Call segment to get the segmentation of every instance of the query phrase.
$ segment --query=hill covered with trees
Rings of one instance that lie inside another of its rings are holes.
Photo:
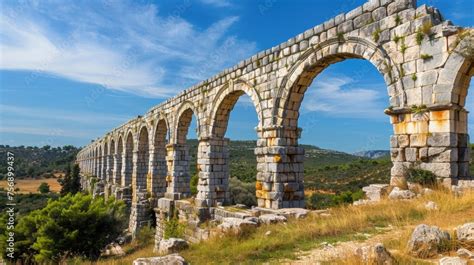
[[[12,152],[15,156],[15,173],[17,179],[28,178],[47,178],[52,177],[58,173],[62,175],[70,165],[70,163],[74,161],[79,148],[69,145],[61,147],[52,147],[48,145],[42,147],[20,146],[15,147],[6,145],[0,145],[0,157],[6,157],[7,152]],[[5,179],[5,175],[7,172],[7,160],[3,158],[0,162],[0,179]]]

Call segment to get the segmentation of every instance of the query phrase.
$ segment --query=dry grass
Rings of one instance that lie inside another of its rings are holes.
[[[44,182],[48,184],[49,184],[51,192],[59,192],[61,188],[61,187],[56,178],[46,178],[44,179],[19,179],[15,181],[15,188],[19,188],[19,189],[18,193],[39,193],[38,190],[39,185]],[[5,188],[6,190],[7,185],[8,185],[6,180],[0,180],[0,188]]]
[[[399,238],[386,239],[385,245],[405,264],[425,264],[420,260],[415,260],[406,254],[406,243],[414,225],[424,223],[451,230],[457,225],[474,220],[474,193],[468,193],[461,197],[455,197],[446,191],[440,190],[428,196],[408,201],[383,201],[377,204],[356,207],[352,206],[344,206],[331,209],[331,216],[323,217],[316,215],[311,215],[304,219],[298,220],[291,220],[286,224],[281,224],[262,226],[254,232],[242,237],[226,236],[191,245],[189,249],[179,253],[192,264],[256,264],[266,262],[277,263],[285,259],[296,259],[301,252],[317,248],[322,241],[331,243],[352,240],[360,240],[356,233],[367,233],[374,234],[379,233],[376,227],[386,227],[391,225],[397,230],[402,230],[403,236]],[[130,264],[135,258],[155,256],[152,252],[152,245],[130,254],[119,260],[102,260],[97,264]],[[430,200],[436,202],[440,208],[436,211],[429,211],[424,208],[425,202]],[[271,231],[270,236],[265,236],[266,231]],[[346,259],[340,264],[348,264]]]

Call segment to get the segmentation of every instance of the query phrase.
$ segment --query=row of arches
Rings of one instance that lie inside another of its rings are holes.
[[[468,81],[472,75],[472,62],[454,52],[446,56],[446,68],[420,72],[420,79],[427,82],[418,86],[409,82],[410,75],[400,72],[400,64],[395,62],[399,51],[388,52],[381,46],[365,38],[351,36],[343,40],[333,39],[322,42],[301,54],[290,69],[280,69],[284,75],[278,79],[263,78],[267,83],[251,86],[242,79],[232,79],[213,89],[211,95],[207,90],[200,93],[186,92],[195,97],[178,96],[173,104],[165,104],[151,111],[144,117],[137,118],[84,149],[79,155],[78,162],[86,163],[85,172],[107,180],[112,173],[112,183],[123,186],[131,185],[134,194],[142,190],[175,198],[189,196],[189,152],[186,140],[192,117],[196,116],[199,145],[198,150],[198,163],[199,183],[196,201],[199,205],[212,206],[219,202],[225,203],[228,197],[228,157],[226,133],[230,113],[240,96],[247,94],[251,99],[258,115],[256,156],[257,160],[257,195],[259,205],[270,208],[297,207],[304,205],[303,182],[303,163],[304,149],[297,144],[301,130],[298,126],[299,111],[305,92],[316,76],[330,65],[351,58],[364,59],[372,63],[384,78],[390,100],[388,113],[394,122],[394,136],[424,140],[405,146],[397,145],[391,147],[399,154],[414,150],[417,155],[413,161],[406,159],[405,155],[393,157],[392,179],[402,177],[408,164],[420,165],[448,180],[454,180],[461,176],[458,170],[467,161],[453,161],[455,156],[446,160],[422,161],[419,155],[423,148],[428,148],[428,138],[451,137],[461,138],[466,136],[467,124],[454,116],[442,121],[432,120],[440,126],[420,127],[423,131],[409,131],[411,124],[405,124],[400,117],[412,117],[410,104],[422,106],[423,102],[418,96],[422,91],[431,91],[427,113],[439,111],[450,113],[463,108],[468,82],[457,86],[459,77],[467,76]],[[467,148],[467,143],[455,141],[435,143],[448,150],[458,153]],[[435,72],[439,75],[437,84],[421,77]],[[428,125],[430,120],[414,121]],[[113,164],[107,159],[113,154]],[[154,117],[156,111],[160,111],[159,117]]]

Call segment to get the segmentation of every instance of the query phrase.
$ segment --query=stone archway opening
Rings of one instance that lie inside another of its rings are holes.
[[[117,142],[117,146],[115,155],[114,159],[115,169],[113,177],[113,182],[115,186],[116,189],[120,188],[122,185],[121,181],[122,179],[123,152],[124,149],[122,136],[120,135]]]
[[[148,180],[149,158],[149,143],[148,130],[145,125],[139,131],[136,161],[133,161],[137,164],[133,165],[136,167],[135,171],[134,182],[132,186],[134,186],[134,198],[137,199],[136,196],[140,193],[149,191],[148,186],[152,182]]]
[[[256,158],[254,152],[256,145],[256,140],[257,135],[255,129],[259,124],[257,112],[257,107],[253,105],[252,98],[244,91],[234,87],[234,91],[229,93],[221,98],[216,104],[213,117],[211,131],[211,148],[222,150],[222,155],[211,164],[219,166],[213,169],[213,173],[221,175],[213,181],[216,186],[216,201],[225,204],[235,205],[242,204],[248,207],[257,206],[256,193]]]
[[[257,195],[259,205],[270,208],[304,207],[305,203],[304,184],[304,148],[298,143],[302,133],[299,123],[301,105],[308,89],[316,77],[331,65],[350,59],[364,59],[372,64],[378,71],[379,77],[383,76],[383,86],[388,92],[389,101],[387,105],[403,106],[406,98],[398,69],[384,50],[378,48],[370,42],[361,39],[348,37],[344,42],[336,40],[327,41],[307,52],[288,70],[288,74],[276,93],[276,102],[273,112],[273,119],[275,127],[266,128],[260,133],[265,141],[259,148],[259,154],[264,162],[259,163],[259,168],[263,168],[262,176],[259,180],[261,187],[266,187],[267,191]],[[328,97],[334,97],[337,91],[328,91]],[[335,102],[343,99],[335,97]],[[351,106],[344,106],[344,108],[351,108]],[[384,111],[382,106],[380,113]]]
[[[299,104],[296,127],[301,128],[301,136],[298,143],[304,147],[304,184],[306,204],[306,208],[313,209],[321,209],[331,207],[343,203],[351,203],[362,198],[363,194],[362,188],[371,184],[389,184],[392,164],[390,157],[390,137],[393,131],[390,119],[384,112],[388,105],[387,86],[383,77],[369,61],[358,58],[349,58],[326,66],[322,71],[313,76],[307,87],[301,100],[294,104]]]
[[[123,163],[122,178],[122,182],[121,180],[122,187],[128,187],[132,188],[132,181],[133,159],[133,153],[134,149],[133,136],[131,132],[130,132],[126,135],[126,139],[124,149]]]
[[[102,173],[103,172],[102,169],[103,165],[102,161],[103,157],[102,147],[100,146],[98,147],[97,162],[97,175],[100,180],[102,180],[104,177]]]
[[[110,146],[108,156],[108,166],[109,164],[107,175],[108,173],[108,177],[107,179],[108,183],[113,184],[115,184],[114,177],[115,167],[116,169],[115,161],[114,157],[116,153],[116,148],[114,139],[112,139],[110,143]]]
[[[191,178],[197,174],[196,162],[197,156],[197,141],[195,138],[200,136],[195,133],[199,127],[193,107],[189,106],[185,106],[179,111],[176,122],[174,143],[167,145],[167,150],[168,160],[167,162],[169,174],[166,179],[167,185],[167,189],[166,196],[174,198],[185,198],[190,197],[192,193],[191,188]],[[196,127],[196,131],[192,129]]]
[[[163,119],[159,119],[156,125],[154,134],[153,143],[153,150],[151,154],[151,159],[150,178],[151,183],[149,185],[152,196],[159,198],[164,196],[167,186],[166,178],[168,174],[168,166],[166,160],[167,152],[166,147],[169,142],[169,133],[168,126],[167,122]]]
[[[470,134],[474,133],[473,127],[474,123],[474,116],[468,114],[474,110],[474,96],[468,93],[470,89],[474,86],[472,79],[474,75],[474,60],[467,60],[461,67],[455,80],[454,91],[458,96],[459,107],[454,116],[458,124],[456,129],[458,134],[457,156],[458,158],[458,180],[462,186],[463,182],[472,180],[474,173],[474,164],[473,157],[471,155],[474,150],[474,145],[471,143]]]

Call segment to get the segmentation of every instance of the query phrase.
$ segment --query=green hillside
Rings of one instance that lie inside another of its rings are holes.
[[[368,159],[345,153],[336,151],[323,149],[309,145],[302,145],[305,149],[305,160],[304,164],[305,172],[305,188],[312,190],[323,190],[332,192],[347,191],[345,190],[355,191],[370,183],[388,183],[390,174],[391,163],[389,157],[384,157],[377,159]],[[231,177],[235,177],[244,182],[251,182],[255,181],[256,171],[256,161],[254,153],[254,149],[256,145],[256,141],[230,141],[229,147],[230,153],[230,171]],[[191,174],[194,175],[196,171],[195,168],[197,149],[197,140],[189,140],[191,160]]]
[[[15,168],[15,174],[18,179],[29,177],[37,178],[44,177],[52,177],[53,174],[58,173],[64,173],[66,169],[75,159],[76,155],[79,150],[78,148],[70,145],[62,147],[54,147],[46,146],[42,147],[20,146],[16,147],[5,145],[0,145],[0,157],[5,158],[0,160],[0,179],[4,179],[7,171],[7,152],[12,152],[15,157],[14,170]]]
[[[309,145],[302,145],[305,149],[305,185],[308,189],[339,190],[353,190],[368,183],[388,181],[390,162],[388,158],[382,158],[374,160],[360,157],[341,152],[323,149]],[[23,146],[15,147],[0,145],[0,155],[6,157],[6,151],[15,153],[15,168],[17,178],[34,177],[48,177],[55,173],[64,172],[68,164],[73,162],[79,149],[73,146],[55,147],[46,146],[42,147],[27,147]],[[231,176],[237,178],[243,182],[254,182],[256,174],[256,159],[254,153],[256,141],[230,141],[229,147],[230,155],[230,168]],[[192,176],[196,173],[197,140],[193,139],[188,141],[192,158],[190,167]],[[7,170],[6,159],[0,161],[0,176],[2,180]]]

